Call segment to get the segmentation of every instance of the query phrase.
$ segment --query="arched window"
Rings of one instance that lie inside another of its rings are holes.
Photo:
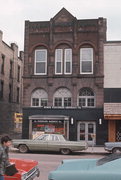
[[[82,88],[81,90],[80,88],[78,100],[78,105],[81,107],[94,107],[95,105],[95,101],[94,92],[89,88]]]
[[[48,96],[45,90],[41,89],[38,89],[34,91],[31,96],[31,106],[36,107],[47,106],[48,100]]]
[[[80,74],[93,74],[93,48],[89,47],[84,47],[80,49]]]
[[[72,96],[70,91],[66,88],[61,88],[57,90],[54,95],[54,106],[57,107],[70,107],[71,105],[71,100]]]
[[[36,49],[35,52],[35,68],[34,69],[35,75],[43,75],[47,74],[47,49]]]

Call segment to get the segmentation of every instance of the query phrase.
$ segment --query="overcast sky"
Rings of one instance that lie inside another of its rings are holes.
[[[107,20],[107,40],[121,40],[121,0],[0,0],[0,28],[3,32],[3,41],[5,41],[8,45],[13,42],[14,42],[19,46],[19,50],[23,50],[24,44],[24,26],[25,20],[36,21],[48,21],[58,13],[63,7],[67,9],[72,15],[78,19],[96,19],[100,17],[106,18]]]

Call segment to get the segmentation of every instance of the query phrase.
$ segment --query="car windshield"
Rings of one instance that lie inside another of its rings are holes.
[[[44,135],[46,134],[38,136],[33,140],[47,140],[48,139],[48,135]]]
[[[112,154],[98,160],[96,165],[99,166],[112,161],[117,159],[121,158],[121,153],[117,154]]]

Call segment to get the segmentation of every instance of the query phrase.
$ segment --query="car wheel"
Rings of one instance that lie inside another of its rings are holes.
[[[113,151],[111,152],[116,154],[117,153],[121,153],[121,148],[115,148],[112,150]]]
[[[66,155],[70,154],[71,150],[70,152],[70,149],[67,149],[65,148],[60,150],[61,154]]]
[[[20,147],[18,148],[21,153],[25,153],[28,152],[28,147],[26,145],[22,144],[18,146]]]

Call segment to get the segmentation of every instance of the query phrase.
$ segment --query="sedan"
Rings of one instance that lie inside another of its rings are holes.
[[[5,175],[4,178],[6,180],[32,180],[36,177],[39,177],[40,172],[38,166],[38,162],[33,160],[16,159],[10,159],[10,163],[13,164],[15,164],[15,166],[18,171],[17,173],[12,176],[9,176]]]
[[[74,151],[79,151],[86,150],[88,147],[86,142],[84,141],[79,142],[75,141],[67,141],[64,137],[63,135],[59,134],[43,134],[34,139],[21,139],[13,140],[13,145],[16,149],[17,147],[21,153],[25,153],[29,151],[53,151],[60,152],[65,155],[66,155]]]
[[[111,153],[121,153],[121,142],[105,142],[104,147],[105,150]]]
[[[113,154],[112,154],[108,156],[98,160],[99,159],[77,159],[63,160],[61,165],[54,171],[50,172],[48,179],[49,180],[121,180],[121,172],[120,168],[121,164],[121,155]]]

